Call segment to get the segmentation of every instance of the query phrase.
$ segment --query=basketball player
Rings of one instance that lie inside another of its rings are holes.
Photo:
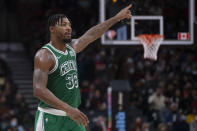
[[[34,96],[39,99],[38,108],[36,113],[35,124],[35,131],[85,131],[85,127],[89,122],[87,116],[79,110],[77,109],[81,102],[80,93],[78,82],[77,68],[76,61],[76,54],[82,51],[86,46],[100,37],[113,25],[121,20],[126,19],[124,18],[131,19],[131,12],[128,10],[131,8],[131,4],[129,6],[121,10],[118,14],[102,23],[95,26],[90,29],[83,35],[79,38],[75,40],[71,40],[71,33],[72,31],[70,22],[66,16],[62,14],[57,14],[50,17],[48,21],[48,28],[50,32],[50,42],[42,47],[35,55],[34,63],[33,86],[34,92]]]

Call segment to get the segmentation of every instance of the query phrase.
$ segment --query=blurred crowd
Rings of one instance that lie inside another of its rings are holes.
[[[0,131],[33,131],[33,116],[30,115],[27,105],[24,101],[21,95],[17,90],[17,85],[15,85],[12,81],[11,77],[11,73],[9,70],[9,68],[4,59],[0,56]]]
[[[146,131],[147,129],[152,130],[156,128],[160,128],[156,131],[197,131],[197,83],[196,79],[197,71],[197,58],[195,54],[195,49],[171,49],[161,48],[159,52],[157,61],[144,60],[142,57],[143,53],[141,49],[134,49],[135,47],[127,49],[123,48],[97,48],[101,50],[96,50],[96,43],[95,46],[86,50],[84,53],[79,54],[78,58],[79,72],[83,102],[81,106],[91,112],[102,111],[106,111],[107,107],[107,101],[106,90],[109,84],[109,81],[115,79],[122,79],[129,80],[132,91],[131,91],[130,95],[129,118],[131,131]]]
[[[91,123],[89,125],[90,130],[99,131],[107,131],[107,96],[106,92],[110,81],[116,79],[129,80],[131,89],[129,107],[129,131],[197,131],[197,72],[197,58],[195,53],[196,47],[188,48],[176,48],[160,47],[157,61],[143,60],[143,49],[138,47],[110,46],[101,46],[100,40],[97,40],[81,53],[79,53],[77,57],[82,102],[80,109],[88,115]],[[35,52],[43,45],[48,42],[47,38],[46,21],[49,15],[56,13],[65,13],[71,19],[73,31],[73,38],[79,37],[89,28],[98,23],[98,1],[88,0],[71,0],[67,1],[59,0],[11,0],[15,2],[15,8],[12,8],[9,3],[5,1],[5,5],[13,11],[18,13],[22,35],[21,41],[26,48],[28,54],[32,60],[32,64]],[[29,114],[27,106],[22,97],[17,91],[17,87],[10,78],[11,73],[5,61],[0,56],[0,130],[17,131],[33,130],[34,117]]]

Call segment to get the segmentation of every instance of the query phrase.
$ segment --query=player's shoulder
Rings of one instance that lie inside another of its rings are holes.
[[[75,52],[75,53],[79,53],[77,51],[77,46],[79,42],[79,39],[72,39],[71,43],[69,44],[70,48],[71,46],[72,48]]]
[[[54,59],[52,53],[48,50],[44,48],[42,48],[38,50],[35,55],[34,59],[35,63],[36,61],[40,63],[50,63],[54,61]]]
[[[78,41],[78,39],[72,39],[71,43],[68,45],[71,46],[73,49],[74,47]]]
[[[77,39],[72,39],[71,43],[74,43],[79,40]]]
[[[44,58],[51,54],[50,51],[46,50],[48,49],[42,48],[40,49],[36,52],[35,57],[35,58],[39,57],[37,58]]]

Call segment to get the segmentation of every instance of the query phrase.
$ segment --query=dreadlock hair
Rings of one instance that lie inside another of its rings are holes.
[[[60,19],[60,25],[62,23],[62,19],[65,18],[67,18],[68,19],[66,15],[62,14],[56,14],[54,15],[53,15],[48,18],[47,27],[47,33],[48,31],[47,36],[49,41],[50,37],[50,32],[49,27],[51,26],[55,26],[59,21]]]

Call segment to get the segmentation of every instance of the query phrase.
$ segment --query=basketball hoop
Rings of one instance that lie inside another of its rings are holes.
[[[159,47],[162,42],[164,37],[162,36],[164,35],[154,34],[141,34],[143,35],[139,35],[138,38],[141,42],[143,44],[144,52],[144,58],[146,59],[157,60],[157,54]]]

